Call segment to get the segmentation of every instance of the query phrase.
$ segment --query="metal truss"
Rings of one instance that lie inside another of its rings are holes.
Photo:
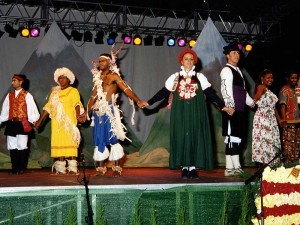
[[[260,40],[264,41],[280,35],[280,20],[265,20],[261,17],[255,21],[248,22],[244,22],[241,16],[232,16],[229,11],[212,11],[204,10],[190,11],[168,10],[164,9],[136,7],[121,5],[105,4],[85,1],[35,0],[14,0],[8,1],[2,0],[0,3],[0,24],[7,24],[19,26],[37,26],[42,27],[49,26],[54,20],[64,29],[74,29],[80,31],[97,31],[102,30],[106,32],[116,31],[115,32],[145,35],[155,35],[172,36],[176,37],[183,36],[188,38],[197,37],[201,32],[205,24],[208,17],[210,17],[219,31],[225,39],[237,39]]]

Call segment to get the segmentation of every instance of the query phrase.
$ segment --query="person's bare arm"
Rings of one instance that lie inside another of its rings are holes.
[[[257,90],[254,96],[253,95],[253,99],[256,103],[258,101],[265,92],[266,90],[264,85],[258,85]]]
[[[93,105],[94,105],[97,98],[97,91],[95,87],[92,91],[92,94],[88,102],[87,109],[87,113],[89,113],[89,111],[93,109]]]
[[[139,105],[140,105],[141,101],[142,102],[137,96],[130,88],[125,82],[122,78],[117,75],[115,75],[119,77],[116,78],[116,82],[118,86],[125,94],[125,95],[131,99]]]

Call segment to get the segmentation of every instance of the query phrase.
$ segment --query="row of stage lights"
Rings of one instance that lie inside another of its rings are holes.
[[[137,34],[133,36],[128,34],[122,34],[121,38],[125,44],[129,44],[133,43],[133,45],[140,45],[149,46],[153,45],[153,39],[155,46],[163,46],[165,41],[165,37],[161,35],[154,38],[152,35],[147,35],[143,39],[141,35]],[[40,29],[37,27],[28,28],[24,27],[20,27],[19,29],[15,29],[10,25],[6,23],[4,30],[8,33],[10,38],[11,37],[15,38],[20,32],[20,36],[25,37],[38,37],[40,34]],[[197,40],[192,38],[188,40],[186,38],[182,37],[176,39],[175,37],[167,37],[167,46],[172,47],[176,45],[180,47],[184,47],[188,45],[191,49],[195,44]],[[81,33],[73,29],[70,35],[63,31],[66,37],[70,40],[71,38],[75,41],[93,42],[93,36],[92,32],[88,31]],[[96,33],[94,40],[95,44],[104,44],[104,40],[105,32],[101,30]],[[108,45],[113,45],[116,41],[118,34],[115,32],[110,32],[106,40]],[[238,45],[240,50],[244,49],[246,52],[250,52],[252,49],[252,44],[248,43],[239,43]],[[5,33],[0,30],[0,37]]]
[[[122,34],[121,38],[124,43],[124,44],[128,44],[139,45],[149,46],[153,45],[153,40],[155,45],[156,46],[163,46],[163,45],[165,41],[165,37],[161,35],[154,38],[152,35],[148,35],[143,38],[141,35],[137,34],[133,36],[128,34]],[[171,46],[175,46],[176,44],[180,47],[184,47],[188,45],[189,47],[193,47],[196,42],[196,39],[190,39],[188,42],[186,38],[178,38],[177,40],[173,37],[169,37],[167,40],[167,45],[171,47]],[[80,33],[77,31],[73,30],[71,33],[71,37],[76,41],[82,41],[82,39],[86,42],[92,42],[93,38],[93,34],[89,31],[87,31],[84,33]],[[104,40],[105,33],[102,31],[98,31],[95,36],[94,40],[96,44],[104,44]],[[116,32],[110,32],[106,40],[108,45],[113,45],[116,41],[116,39],[118,35]]]
[[[40,29],[37,27],[33,27],[29,28],[25,27],[19,27],[18,29],[14,29],[11,25],[7,24],[6,24],[4,28],[4,29],[9,35],[9,37],[16,38],[18,34],[23,37],[38,37],[40,34]]]

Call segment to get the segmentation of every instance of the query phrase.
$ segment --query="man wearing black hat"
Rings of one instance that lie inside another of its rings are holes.
[[[225,140],[226,146],[225,150],[226,158],[226,163],[225,176],[238,176],[242,174],[243,170],[241,169],[240,158],[241,149],[240,146],[244,134],[245,124],[245,118],[244,109],[245,105],[252,107],[254,107],[255,103],[248,93],[245,88],[245,82],[241,71],[237,65],[240,59],[240,51],[237,44],[233,43],[228,44],[230,45],[224,47],[222,52],[226,55],[227,63],[222,70],[220,74],[221,78],[221,92],[226,106],[236,109],[235,110],[234,114],[231,116],[223,113],[222,135],[225,136]]]
[[[23,89],[23,87],[26,82],[26,76],[19,74],[14,74],[12,78],[12,86],[14,90],[9,92],[6,97],[3,103],[2,110],[0,116],[0,123],[5,122],[6,129],[4,133],[7,137],[7,147],[10,153],[12,168],[12,174],[18,174],[22,173],[26,169],[27,159],[27,151],[28,135],[32,128],[30,124],[38,120],[40,115],[32,95],[28,92]]]

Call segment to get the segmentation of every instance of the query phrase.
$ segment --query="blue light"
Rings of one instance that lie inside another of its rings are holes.
[[[171,38],[168,38],[167,43],[168,46],[175,46],[175,42],[176,43],[174,38],[173,37],[169,37]]]

